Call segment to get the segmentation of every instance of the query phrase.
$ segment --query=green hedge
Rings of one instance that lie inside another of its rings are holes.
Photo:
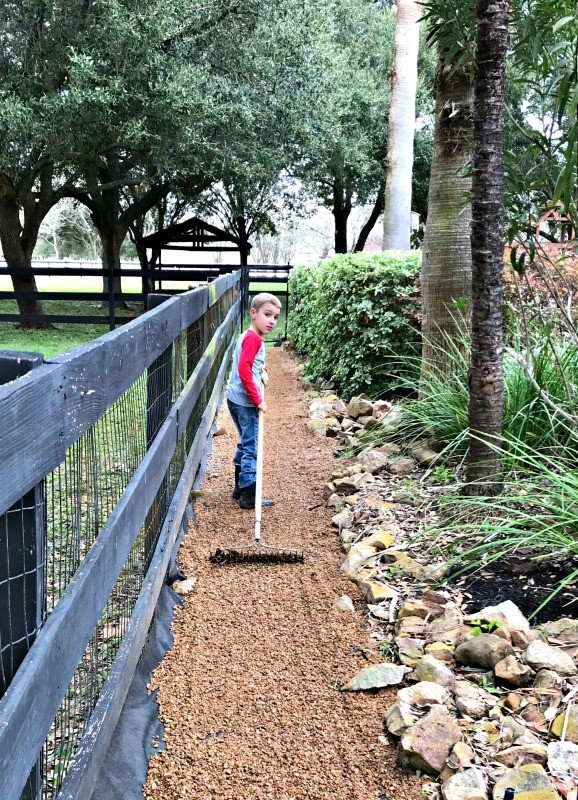
[[[345,398],[363,392],[373,396],[387,392],[395,380],[399,357],[414,354],[419,335],[418,330],[419,298],[417,286],[420,265],[419,254],[415,252],[388,252],[380,255],[350,254],[337,256],[314,267],[297,267],[292,270],[289,285],[291,295],[288,334],[299,354],[307,356],[306,376],[312,380],[320,378],[332,380]]]

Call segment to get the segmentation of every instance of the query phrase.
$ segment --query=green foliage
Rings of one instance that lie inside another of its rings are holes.
[[[434,468],[431,474],[430,479],[431,482],[440,485],[444,485],[449,484],[453,477],[453,471],[449,468],[443,465],[439,465]]]
[[[490,620],[486,623],[480,619],[475,619],[465,623],[472,627],[472,633],[475,637],[484,633],[491,633],[500,628],[503,627],[503,623],[498,620]]]
[[[576,440],[575,434],[558,414],[544,401],[542,391],[568,414],[575,413],[578,391],[578,347],[572,342],[559,340],[548,330],[537,331],[533,346],[524,350],[519,340],[504,356],[505,403],[504,412],[504,431],[506,436],[545,452],[553,452]],[[406,358],[399,366],[400,378],[396,387],[405,394],[414,395],[403,404],[401,417],[393,430],[381,427],[365,431],[359,438],[361,447],[371,443],[377,445],[388,440],[409,441],[432,438],[448,457],[465,457],[468,448],[469,358],[469,336],[463,331],[458,339],[446,335],[438,346],[440,362],[448,365],[441,374],[434,370],[420,374],[421,359],[417,357]],[[535,386],[519,361],[522,352],[526,361],[526,368],[539,388]]]
[[[420,263],[419,254],[386,252],[378,256],[351,254],[338,256],[314,267],[299,267],[292,271],[290,280],[291,304],[289,322],[289,336],[295,343],[298,353],[308,355],[307,374],[310,379],[324,378],[333,380],[346,398],[362,391],[376,396],[391,387],[400,364],[399,357],[415,353],[418,336],[417,320],[418,302],[416,283]]]

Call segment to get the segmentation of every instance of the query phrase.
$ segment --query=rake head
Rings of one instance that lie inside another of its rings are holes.
[[[304,560],[304,555],[302,551],[273,547],[256,542],[250,545],[228,548],[218,548],[208,557],[212,563],[220,565],[231,564],[249,564],[253,563],[272,564],[285,564],[302,563]]]

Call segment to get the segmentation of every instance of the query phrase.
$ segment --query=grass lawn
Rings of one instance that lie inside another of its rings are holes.
[[[14,323],[0,322],[0,349],[24,351],[41,353],[46,358],[62,353],[101,336],[108,331],[108,307],[93,301],[45,301],[45,308],[48,314],[61,314],[103,316],[103,324],[81,324],[55,323],[53,329],[47,330],[21,329]],[[72,279],[68,278],[46,278],[40,289],[63,292],[102,291],[102,281],[93,278]],[[249,288],[252,293],[267,291],[272,293],[286,291],[286,285],[273,283],[252,283]],[[273,334],[266,338],[272,342],[285,334],[285,298],[282,297],[283,306],[278,324]],[[123,290],[127,293],[140,291],[140,280],[127,278],[123,280]],[[0,313],[17,313],[18,309],[14,300],[0,300]],[[136,317],[141,313],[140,304],[134,303],[129,310],[119,310],[119,315]],[[0,286],[0,289],[10,290],[11,286]],[[248,314],[244,326],[249,324]]]
[[[48,330],[22,329],[16,323],[0,322],[0,349],[25,351],[42,353],[46,359],[78,346],[101,336],[109,330],[108,321],[108,310],[106,306],[99,306],[98,302],[80,301],[44,301],[47,314],[79,314],[103,316],[103,324],[81,324],[55,323],[53,328]],[[2,300],[0,304],[0,313],[17,313],[16,301]],[[136,303],[129,309],[118,310],[120,315],[137,317],[141,312],[141,305]]]

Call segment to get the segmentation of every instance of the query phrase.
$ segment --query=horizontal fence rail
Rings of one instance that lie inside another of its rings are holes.
[[[29,361],[34,368],[0,388],[0,520],[21,520],[21,531],[35,530],[37,546],[36,570],[24,563],[23,574],[32,574],[45,589],[33,611],[42,618],[40,628],[29,631],[28,651],[0,700],[0,798],[89,800],[145,638],[216,410],[241,318],[240,275],[238,271],[178,297],[150,299],[156,307],[124,327],[86,345],[35,367],[39,359]],[[14,662],[13,651],[0,638],[0,652]]]
[[[61,313],[61,308],[46,310],[42,319],[52,324],[60,323],[106,325],[113,331],[117,325],[128,324],[146,303],[148,295],[144,291],[134,292],[113,291],[119,288],[117,279],[130,278],[139,278],[143,287],[169,294],[182,293],[185,287],[166,289],[162,283],[187,283],[190,290],[193,285],[215,280],[224,275],[232,274],[240,269],[239,265],[216,264],[150,264],[148,268],[137,265],[125,265],[120,268],[105,269],[101,266],[77,264],[61,265],[43,262],[39,264],[33,263],[32,270],[24,268],[10,268],[0,263],[0,277],[63,277],[85,279],[107,279],[111,288],[100,291],[44,291],[38,292],[1,290],[0,295],[4,310],[0,309],[0,322],[36,324],[39,320],[38,313],[18,312],[16,302],[39,300],[50,303],[79,303],[76,313]],[[261,283],[278,284],[282,295],[281,285],[287,284],[292,265],[253,264],[248,266],[245,280],[257,285]],[[13,306],[6,307],[6,301]]]

